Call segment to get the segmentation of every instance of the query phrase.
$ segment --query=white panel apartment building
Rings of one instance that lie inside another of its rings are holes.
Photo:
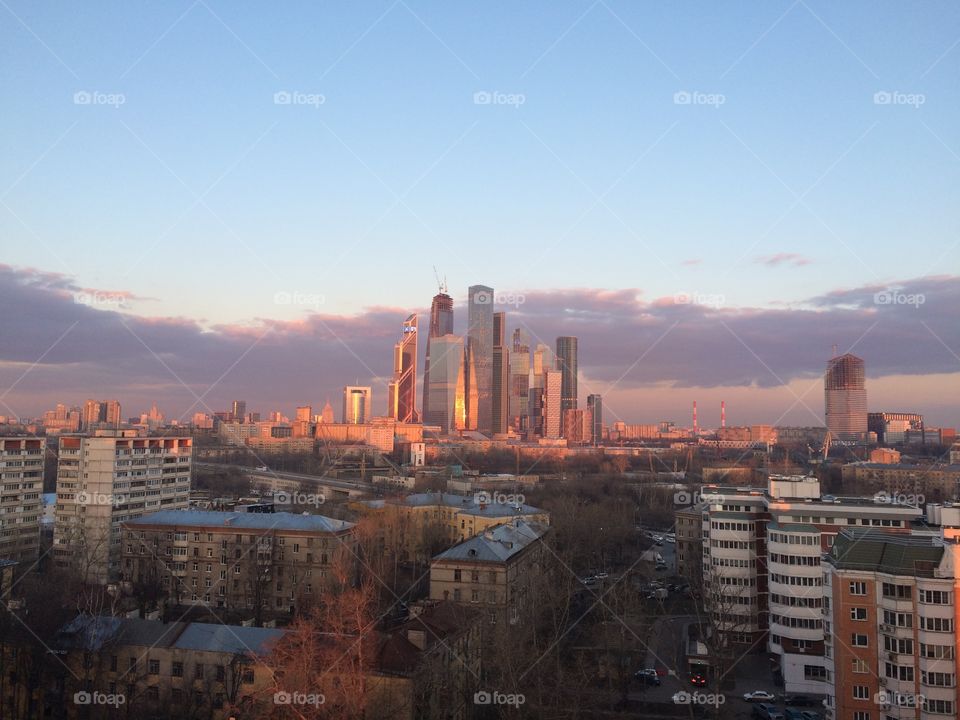
[[[94,437],[64,437],[60,439],[57,481],[57,498],[54,537],[54,556],[58,566],[73,569],[90,582],[102,584],[115,580],[119,572],[121,545],[119,523],[161,510],[187,509],[189,505],[192,441],[190,437],[138,437],[135,431],[104,432]]]
[[[745,650],[764,648],[778,659],[786,693],[827,693],[827,672],[824,657],[824,631],[822,611],[822,553],[829,551],[838,532],[848,527],[869,528],[909,534],[912,521],[923,514],[919,508],[868,499],[821,497],[819,482],[813,477],[771,475],[766,489],[704,486],[701,497],[704,596],[713,598],[711,609],[715,626],[728,635],[727,640]]]
[[[28,437],[0,438],[0,559],[19,563],[23,572],[38,560],[40,533],[40,518],[42,514],[42,495],[45,443],[43,439]]]

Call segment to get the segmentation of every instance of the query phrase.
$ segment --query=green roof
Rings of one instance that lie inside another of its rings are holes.
[[[939,565],[945,549],[933,542],[939,539],[929,536],[915,536],[877,531],[870,529],[844,529],[838,535],[827,560],[837,568],[855,570],[872,571],[898,575],[932,577],[934,569]]]

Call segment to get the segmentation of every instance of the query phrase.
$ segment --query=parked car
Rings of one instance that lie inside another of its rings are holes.
[[[634,677],[642,683],[646,685],[661,686],[661,680],[655,668],[646,668],[636,672]]]
[[[668,568],[667,564],[663,562],[660,562],[656,564],[655,570],[658,571],[664,571],[668,569]]]
[[[702,687],[706,686],[707,682],[706,678],[703,674],[699,673],[692,673],[690,677],[690,683],[696,687]]]
[[[661,546],[664,544],[664,538],[661,536],[656,536],[653,538],[656,545]]]
[[[767,703],[759,703],[753,707],[752,716],[761,720],[785,720],[784,714],[774,705]]]
[[[665,539],[667,543],[673,544],[677,543],[675,537],[671,536],[667,536]]]
[[[802,711],[803,720],[822,720],[821,714],[817,712],[808,710]]]
[[[763,690],[757,690],[743,694],[743,699],[748,702],[772,702],[776,700],[776,698],[773,693]]]
[[[787,707],[784,711],[785,720],[806,720],[803,715],[803,711],[797,708],[793,707]]]
[[[599,581],[602,581],[608,579],[609,577],[608,573],[604,572],[599,572],[594,575],[594,578]]]
[[[793,694],[783,696],[783,700],[786,705],[803,706],[812,706],[816,705],[816,700],[810,696]]]

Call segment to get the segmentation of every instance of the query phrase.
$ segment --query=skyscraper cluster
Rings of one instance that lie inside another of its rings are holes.
[[[577,409],[577,337],[557,337],[555,352],[543,343],[531,348],[527,333],[519,327],[507,334],[507,312],[494,312],[494,289],[484,285],[473,285],[468,289],[467,328],[463,337],[453,334],[453,301],[443,284],[432,301],[425,359],[422,418],[425,425],[438,426],[441,432],[474,431],[491,436],[513,432],[532,438],[559,439],[564,436],[564,417],[569,410],[575,413],[571,420],[587,430],[577,434],[576,442],[593,443],[593,423],[591,409]]]

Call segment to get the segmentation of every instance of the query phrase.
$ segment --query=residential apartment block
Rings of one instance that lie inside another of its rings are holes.
[[[19,563],[23,572],[38,560],[40,538],[40,520],[42,513],[42,498],[45,448],[44,440],[30,437],[0,438],[0,559]]]
[[[819,481],[814,477],[770,475],[766,488],[704,486],[698,505],[678,511],[678,566],[701,590],[703,597],[708,599],[715,627],[728,635],[729,642],[742,648],[763,647],[778,660],[778,669],[787,692],[825,693],[828,686],[822,606],[823,554],[829,550],[839,532],[848,528],[868,528],[909,535],[913,522],[923,515],[919,507],[865,498],[840,498],[821,496]],[[692,556],[696,551],[697,538],[688,525],[697,512],[701,515],[701,578],[693,569]]]
[[[133,587],[158,583],[162,597],[174,605],[202,604],[213,607],[252,611],[256,618],[294,613],[297,608],[312,604],[320,595],[339,552],[355,557],[355,542],[352,523],[320,516],[285,513],[244,513],[189,510],[158,512],[122,523],[122,558],[121,579]]]
[[[958,548],[955,535],[907,535],[850,528],[839,534],[824,565],[824,621],[826,626],[827,720],[898,720],[902,718],[933,720],[958,717],[956,598]]]
[[[502,617],[512,624],[518,621],[523,611],[536,601],[532,586],[541,569],[546,551],[541,541],[551,528],[538,522],[517,519],[489,529],[437,555],[430,564],[430,597],[434,600],[447,600],[474,605],[487,610],[492,621]]]
[[[138,435],[136,431],[103,431],[92,437],[60,437],[54,539],[54,558],[58,566],[72,569],[90,582],[104,584],[117,578],[120,561],[120,523],[159,510],[188,508],[193,442],[190,437],[148,437]]]

